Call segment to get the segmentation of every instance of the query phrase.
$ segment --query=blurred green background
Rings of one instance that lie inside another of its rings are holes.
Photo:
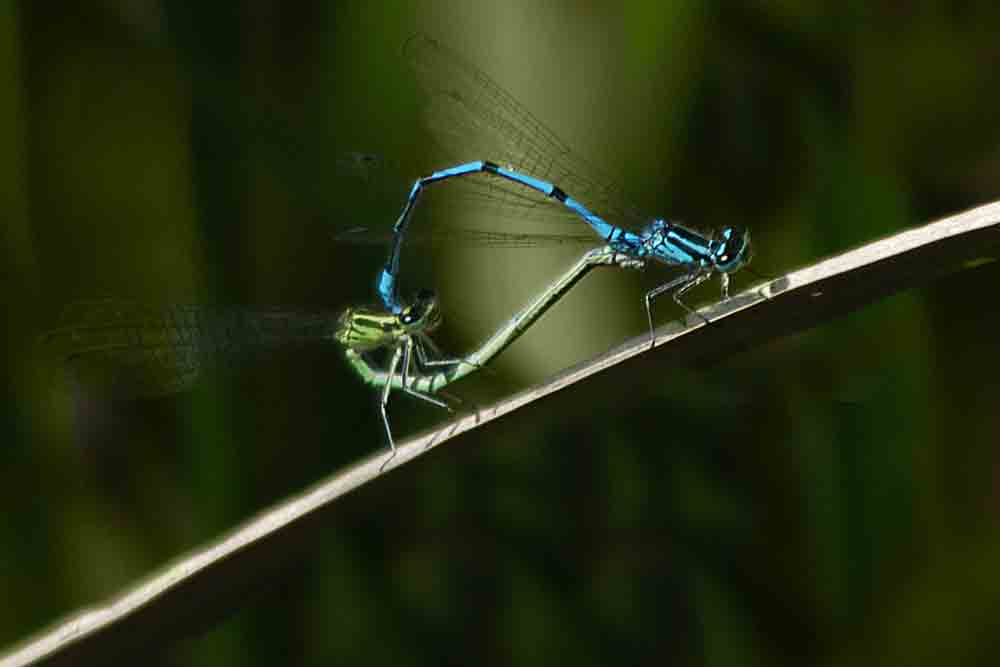
[[[337,155],[356,149],[418,161],[426,146],[418,91],[399,55],[403,40],[418,29],[440,38],[496,78],[572,146],[632,189],[640,206],[698,226],[745,225],[754,233],[756,269],[776,275],[881,236],[996,198],[1000,188],[999,8],[995,3],[597,2],[297,3],[106,0],[0,4],[0,154],[6,323],[0,533],[0,646],[7,646],[82,606],[98,603],[270,505],[383,446],[373,397],[349,372],[333,346],[279,351],[245,367],[219,369],[182,396],[94,407],[34,345],[74,299],[111,296],[156,303],[293,304],[333,309],[371,300],[381,250],[337,245],[332,233],[355,224],[386,225],[398,207],[338,178]],[[578,385],[548,404],[458,440],[338,503],[315,542],[261,579],[239,610],[144,662],[165,665],[342,664],[984,664],[997,661],[1000,538],[996,537],[1000,378],[997,291],[1000,269],[994,263],[882,301],[838,321],[693,370],[668,367],[649,354],[649,371],[610,397]],[[502,357],[494,374],[471,379],[454,390],[477,404],[487,403],[643,331],[641,294],[667,273],[597,272]],[[438,339],[451,351],[469,349],[567,265],[574,252],[458,250],[408,262],[405,285],[434,284],[450,318]],[[391,408],[397,434],[412,433],[442,418],[430,408],[396,397]],[[661,322],[679,315],[665,303],[656,310]],[[717,298],[714,282],[693,300]]]

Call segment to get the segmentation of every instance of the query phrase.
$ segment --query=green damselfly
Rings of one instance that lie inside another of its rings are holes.
[[[219,308],[198,305],[153,307],[127,301],[109,300],[77,302],[65,311],[62,325],[42,335],[41,342],[63,362],[105,368],[105,378],[135,396],[160,396],[188,389],[206,365],[244,360],[255,351],[292,344],[333,343],[340,345],[349,365],[365,383],[379,391],[380,414],[391,451],[382,468],[395,456],[396,448],[387,413],[389,396],[394,389],[451,411],[449,404],[435,396],[445,387],[483,367],[515,341],[594,266],[623,266],[633,260],[607,246],[588,251],[473,352],[460,358],[444,359],[429,335],[442,323],[442,314],[434,293],[423,291],[397,314],[373,307],[351,307],[341,312],[273,308],[257,309],[237,307]],[[377,358],[379,351],[387,355],[384,363]]]

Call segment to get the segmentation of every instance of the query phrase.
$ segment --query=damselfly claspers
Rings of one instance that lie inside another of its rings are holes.
[[[392,455],[383,463],[383,467],[395,454],[385,410],[390,390],[397,389],[444,407],[448,406],[435,400],[431,394],[483,367],[515,341],[551,307],[560,299],[591,269],[598,266],[630,266],[634,260],[609,246],[603,246],[586,252],[566,271],[542,290],[536,298],[505,323],[477,349],[461,358],[429,363],[419,353],[421,344],[429,343],[425,329],[418,333],[400,336],[392,343],[387,337],[384,344],[393,346],[392,356],[384,369],[374,365],[366,356],[368,342],[379,338],[377,327],[393,327],[393,317],[403,317],[408,309],[404,306],[401,315],[348,309],[345,313],[337,337],[343,344],[347,360],[364,382],[381,390],[383,421],[393,449]],[[428,325],[434,317],[439,321],[439,314],[435,311],[424,316]],[[417,365],[413,365],[412,347],[416,351]],[[441,370],[433,370],[430,366],[440,366]]]

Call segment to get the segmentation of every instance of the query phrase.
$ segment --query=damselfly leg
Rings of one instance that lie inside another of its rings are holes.
[[[680,297],[688,290],[707,280],[711,274],[705,271],[704,273],[689,273],[680,276],[647,292],[644,299],[645,308],[647,315],[649,329],[650,349],[655,345],[655,331],[651,311],[652,301],[659,296],[666,292],[673,291],[673,300],[687,312],[698,316],[707,324],[711,323],[706,317],[683,302]]]

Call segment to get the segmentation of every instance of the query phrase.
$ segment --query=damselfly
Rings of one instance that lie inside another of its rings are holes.
[[[63,310],[58,327],[41,335],[40,342],[49,354],[118,394],[140,397],[164,396],[189,389],[207,367],[229,364],[240,364],[266,349],[332,340],[337,328],[337,313],[333,311],[305,311],[287,308],[252,308],[173,305],[160,307],[119,299],[76,301]]]
[[[687,291],[719,273],[723,298],[728,298],[729,276],[750,261],[749,231],[729,225],[708,236],[667,220],[642,216],[624,201],[620,190],[577,156],[522,105],[484,73],[439,42],[421,34],[409,39],[403,50],[429,98],[428,123],[437,140],[449,153],[465,157],[489,157],[434,172],[416,181],[395,224],[389,257],[376,286],[387,311],[399,313],[398,280],[401,250],[414,208],[423,188],[432,183],[480,174],[494,177],[471,191],[485,204],[502,207],[515,217],[528,217],[541,211],[552,198],[563,205],[563,210],[585,221],[608,247],[632,261],[620,265],[641,269],[651,262],[680,266],[686,273],[647,292],[644,299],[652,344],[653,340],[652,300],[671,291],[675,302],[689,312],[695,313],[680,299]]]
[[[412,386],[407,375],[415,370],[410,354],[416,357],[417,368],[426,374],[434,367],[462,364],[462,360],[443,359],[428,335],[441,323],[441,314],[434,294],[423,290],[397,314],[387,314],[377,308],[351,307],[338,314],[332,311],[307,311],[285,308],[254,309],[237,307],[177,306],[153,307],[133,302],[113,299],[76,302],[63,311],[63,325],[42,335],[40,342],[63,362],[100,379],[116,392],[141,397],[164,396],[189,389],[207,366],[239,362],[265,349],[298,344],[336,342],[344,348],[352,368],[376,350],[386,350],[390,358],[385,372],[390,378],[399,372],[402,382],[381,384],[380,412],[390,449],[396,450],[386,411],[389,393],[394,387],[439,407],[451,410],[448,404]]]
[[[483,367],[519,337],[593,267],[605,265],[627,266],[632,260],[607,246],[589,251],[477,349],[463,358],[444,359],[429,336],[443,321],[435,294],[423,290],[397,313],[388,313],[379,308],[350,307],[338,315],[329,311],[312,312],[282,308],[258,309],[187,306],[150,307],[128,301],[108,300],[77,302],[64,310],[63,325],[42,335],[41,342],[65,363],[97,367],[116,388],[142,397],[177,393],[190,387],[207,364],[241,359],[255,351],[289,344],[340,343],[348,363],[364,382],[380,391],[380,414],[391,451],[382,468],[395,456],[396,448],[386,409],[391,392],[396,389],[449,411],[450,405],[434,396],[446,386]],[[388,354],[388,361],[381,367],[373,354],[381,350]]]
[[[421,345],[433,345],[426,335],[441,320],[435,302],[424,311],[419,311],[414,315],[422,318],[423,328],[412,334],[398,336],[390,362],[383,368],[375,367],[365,355],[367,345],[380,337],[380,330],[393,325],[393,316],[403,320],[410,311],[405,307],[399,316],[348,309],[343,316],[337,338],[344,346],[346,358],[365,383],[380,389],[382,416],[393,452],[383,466],[395,455],[385,410],[390,390],[397,389],[447,408],[431,396],[446,386],[485,366],[518,338],[564,295],[591,269],[598,266],[628,266],[634,260],[607,246],[588,251],[560,276],[543,289],[536,298],[504,324],[476,350],[459,359],[428,361]],[[441,370],[431,370],[432,366],[445,367]],[[412,366],[414,355],[417,362],[416,367]]]

